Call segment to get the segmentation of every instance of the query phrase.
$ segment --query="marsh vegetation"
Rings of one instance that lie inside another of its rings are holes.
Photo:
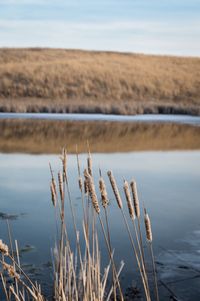
[[[0,49],[0,112],[56,112],[128,114],[148,113],[169,114],[183,114],[200,115],[200,81],[200,58],[195,58],[160,56],[154,56],[137,54],[106,52],[95,52],[71,50],[47,49]]]

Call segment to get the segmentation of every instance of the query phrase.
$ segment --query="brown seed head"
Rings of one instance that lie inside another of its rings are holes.
[[[83,182],[81,177],[80,176],[78,181],[79,185],[79,188],[82,192],[83,186]]]
[[[2,242],[4,241],[0,240],[0,252],[5,255],[7,256],[9,254],[9,250],[7,245]]]
[[[93,206],[95,210],[97,213],[98,215],[100,212],[100,210],[97,197],[94,184],[93,179],[86,169],[84,171],[85,180],[87,181],[88,185],[89,194],[92,201]]]
[[[92,158],[90,152],[89,152],[87,160],[88,169],[88,173],[92,176]]]
[[[120,196],[118,188],[114,177],[112,171],[108,171],[107,174],[109,178],[113,191],[114,194],[118,205],[121,210],[123,206],[122,203],[121,196]]]
[[[53,206],[56,207],[57,199],[55,188],[54,183],[53,185],[53,180],[50,185],[51,194]]]
[[[150,242],[152,242],[152,235],[151,224],[150,219],[147,213],[146,213],[144,218],[146,233],[147,240]]]
[[[132,202],[130,193],[129,186],[127,181],[124,181],[124,190],[127,202],[127,204],[129,212],[130,217],[133,219],[135,218],[134,210]]]
[[[99,183],[99,187],[101,195],[102,203],[102,205],[105,209],[107,206],[109,201],[108,200],[108,194],[107,196],[106,186],[104,181],[102,177],[100,177]]]
[[[63,148],[62,155],[61,154],[61,159],[63,167],[63,172],[64,178],[66,178],[67,172],[67,152],[65,148]]]
[[[139,218],[140,216],[140,209],[138,195],[137,190],[137,186],[135,181],[133,179],[130,184],[132,192],[134,206],[135,212],[136,217]]]
[[[20,279],[20,275],[15,271],[14,267],[4,262],[3,264],[3,268],[7,271],[9,276],[12,278]]]
[[[61,201],[64,202],[64,193],[63,180],[63,176],[61,172],[59,172],[58,175],[59,188]]]
[[[88,182],[85,178],[84,183],[84,191],[87,196],[88,194]]]

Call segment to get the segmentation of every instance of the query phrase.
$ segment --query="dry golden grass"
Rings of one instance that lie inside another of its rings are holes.
[[[0,111],[63,112],[93,112],[127,114],[154,112],[159,113],[181,113],[200,114],[200,58],[192,58],[142,55],[138,54],[132,54],[68,50],[44,49],[0,49]]]
[[[27,120],[0,120],[0,152],[17,152],[40,153],[59,153],[61,146],[67,145],[70,152],[75,152],[75,145],[78,144],[80,153],[85,151],[86,141],[89,141],[93,152],[124,152],[136,150],[169,150],[192,149],[200,149],[200,127],[177,124],[157,124],[127,123],[105,122],[86,122]]]

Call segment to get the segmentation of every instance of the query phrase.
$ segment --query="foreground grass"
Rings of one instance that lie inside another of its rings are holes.
[[[200,58],[188,58],[116,53],[50,49],[0,49],[0,111],[27,112],[78,112],[126,114],[147,113],[175,113],[200,115]]]
[[[81,220],[82,224],[78,227],[74,201],[71,196],[71,187],[69,183],[71,176],[68,172],[68,156],[64,148],[61,156],[62,170],[58,172],[58,178],[50,166],[51,179],[50,184],[51,197],[55,212],[57,231],[55,246],[52,250],[53,265],[52,272],[53,277],[52,284],[52,296],[48,300],[63,301],[113,301],[123,301],[128,300],[121,284],[121,276],[125,262],[118,263],[112,243],[112,238],[109,223],[112,216],[108,209],[110,198],[107,192],[105,177],[99,169],[98,182],[93,175],[93,164],[91,155],[88,150],[87,164],[83,171],[80,164],[78,152],[77,153],[77,176],[74,180],[80,192],[82,208]],[[113,173],[109,170],[107,174],[118,208],[121,212],[122,220],[125,226],[125,232],[129,241],[133,259],[133,271],[139,274],[141,283],[143,300],[149,301],[154,300],[159,301],[159,295],[157,274],[153,251],[153,238],[150,219],[145,208],[141,208],[138,196],[137,187],[135,180],[129,182],[124,179],[123,188],[123,194],[119,190]],[[10,246],[0,239],[0,291],[5,294],[5,301],[27,301],[31,300],[40,301],[47,300],[43,294],[41,287],[38,283],[34,283],[24,271],[21,263],[17,241],[12,243],[11,231],[8,223]],[[102,233],[107,254],[106,258],[108,263],[103,270],[101,262],[101,254],[102,246],[99,242],[100,233]],[[72,222],[64,216],[69,209],[72,217]],[[71,238],[69,235],[69,228],[71,222],[74,234]],[[144,222],[146,235],[141,231]],[[132,296],[131,300],[136,299]]]
[[[142,123],[96,122],[49,121],[35,120],[0,120],[0,152],[16,152],[39,153],[60,153],[60,145],[68,145],[68,152],[75,152],[75,144],[78,143],[80,152],[85,151],[85,140],[90,141],[93,152],[123,152],[145,150],[191,150],[200,149],[200,127],[196,126],[184,125],[179,124],[151,123],[146,124]]]

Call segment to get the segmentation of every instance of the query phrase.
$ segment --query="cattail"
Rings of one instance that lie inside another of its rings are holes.
[[[9,254],[9,250],[7,245],[2,242],[4,241],[0,240],[0,252],[7,256]]]
[[[56,207],[56,201],[57,197],[56,196],[55,185],[53,184],[53,180],[50,185],[51,194],[53,206]]]
[[[112,187],[113,191],[114,194],[117,202],[120,209],[122,209],[123,205],[122,207],[122,202],[119,192],[115,179],[112,173],[112,171],[108,171],[107,173]]]
[[[61,200],[63,203],[64,199],[64,193],[63,180],[63,176],[61,172],[60,173],[59,171],[58,176],[59,187]]]
[[[109,201],[108,200],[108,194],[107,196],[106,186],[104,181],[102,177],[100,177],[99,183],[99,187],[101,195],[102,203],[102,205],[105,209],[107,206]]]
[[[88,182],[85,178],[84,183],[84,191],[87,196],[88,193]]]
[[[83,186],[83,182],[81,177],[79,177],[78,182],[79,184],[79,188],[82,192]]]
[[[88,184],[89,195],[90,195],[92,202],[94,208],[98,215],[100,212],[100,210],[97,197],[94,184],[93,179],[86,169],[84,171],[84,175],[86,180]]]
[[[88,169],[88,173],[89,173],[91,177],[92,175],[92,158],[90,152],[89,152],[87,160]]]
[[[61,159],[63,167],[63,172],[64,178],[66,178],[67,172],[67,152],[65,148],[63,148]]]
[[[15,271],[14,267],[4,262],[3,264],[3,268],[7,271],[9,276],[12,278],[20,279],[20,275]]]
[[[133,219],[135,218],[134,209],[132,203],[130,192],[128,182],[126,181],[124,181],[124,190],[127,202],[127,204],[129,212],[130,217]]]
[[[57,189],[56,182],[54,178],[55,177],[52,177],[52,181],[51,181],[54,188],[54,190],[57,198]]]
[[[137,186],[135,181],[133,179],[130,184],[131,186],[132,193],[134,206],[135,212],[136,217],[139,218],[140,216],[140,209],[138,196],[137,191]]]
[[[151,224],[150,219],[147,213],[145,213],[144,222],[145,222],[146,236],[148,241],[151,242],[152,242],[152,235]]]

